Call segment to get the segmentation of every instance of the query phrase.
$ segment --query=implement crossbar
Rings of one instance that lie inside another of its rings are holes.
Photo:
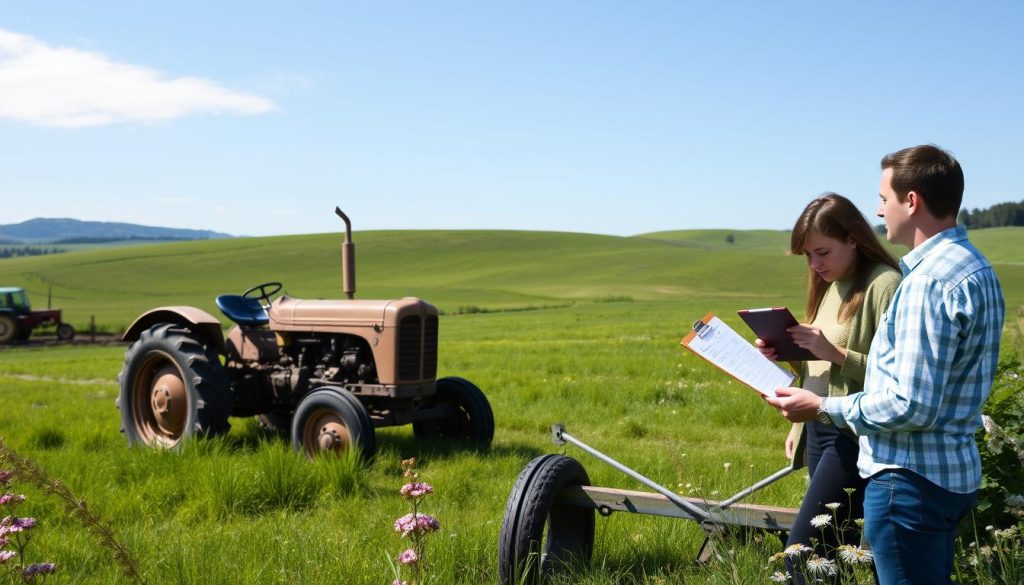
[[[627,475],[660,493],[671,502],[691,515],[694,520],[701,522],[710,520],[708,512],[700,507],[684,499],[675,493],[652,480],[573,437],[565,429],[564,425],[558,424],[552,426],[553,440],[558,444],[570,443],[619,470]]]

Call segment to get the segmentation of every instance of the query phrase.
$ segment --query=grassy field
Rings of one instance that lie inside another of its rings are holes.
[[[712,309],[742,331],[735,309],[786,303],[802,313],[803,260],[782,255],[776,233],[736,234],[736,246],[725,244],[723,235],[654,234],[636,238],[524,232],[374,232],[357,235],[361,298],[420,295],[443,308],[439,373],[472,379],[487,393],[498,426],[491,450],[484,452],[415,441],[408,427],[380,431],[378,458],[365,468],[352,459],[308,462],[293,455],[284,440],[264,434],[250,419],[232,419],[233,430],[221,440],[189,443],[179,454],[126,447],[114,401],[124,347],[74,346],[0,349],[0,434],[14,451],[29,456],[85,499],[135,553],[148,583],[391,583],[391,559],[406,546],[392,530],[392,521],[408,511],[398,494],[401,458],[419,457],[423,479],[436,487],[423,509],[439,518],[443,527],[427,544],[435,584],[495,583],[497,539],[506,498],[519,471],[532,457],[561,450],[550,443],[548,425],[561,421],[576,436],[681,493],[719,499],[786,465],[781,449],[788,425],[756,396],[678,346],[690,322]],[[338,238],[332,235],[181,243],[80,252],[0,262],[0,284],[27,285],[38,304],[48,283],[76,326],[95,313],[98,321],[120,329],[149,306],[193,303],[217,315],[212,297],[267,280],[281,280],[296,297],[339,297]],[[736,549],[743,563],[699,568],[692,564],[704,533],[692,522],[619,514],[599,519],[594,568],[571,578],[572,583],[766,583],[770,542]],[[109,555],[49,497],[29,490],[23,513],[40,518],[34,560],[53,560],[61,564],[61,583],[124,583]],[[971,234],[996,265],[1012,312],[1024,304],[1023,230],[1002,229]],[[806,481],[796,473],[754,496],[756,503],[797,506]],[[642,489],[626,476],[570,447],[565,452],[581,460],[596,485]],[[457,314],[469,305],[497,312]]]

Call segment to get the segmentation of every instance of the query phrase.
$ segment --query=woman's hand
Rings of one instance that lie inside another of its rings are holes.
[[[763,356],[775,362],[777,359],[776,353],[773,346],[768,345],[762,340],[759,338],[755,340],[755,344]]]
[[[822,360],[833,362],[841,366],[845,363],[846,356],[845,352],[839,349],[829,341],[819,327],[812,325],[798,325],[787,329],[798,346],[809,350],[817,357]]]
[[[797,444],[800,437],[799,426],[795,425],[792,425],[789,433],[785,441],[785,454],[787,459],[792,460],[794,456]]]

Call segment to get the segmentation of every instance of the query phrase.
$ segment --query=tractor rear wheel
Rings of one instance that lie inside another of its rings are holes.
[[[8,344],[16,339],[18,335],[18,322],[10,315],[4,315],[0,315],[0,345]]]
[[[188,330],[171,324],[162,323],[145,330],[126,352],[123,368],[119,375],[120,393],[117,404],[121,412],[122,430],[130,445],[141,444],[158,447],[174,448],[193,435],[210,436],[226,433],[230,427],[228,420],[232,404],[226,375],[216,355]]]
[[[592,509],[557,503],[558,496],[568,487],[590,485],[589,477],[582,465],[574,459],[561,455],[543,455],[530,462],[519,475],[509,495],[500,532],[498,558],[499,584],[504,585],[534,584],[573,563],[589,562],[592,555],[595,530],[595,517]]]
[[[446,418],[415,421],[413,425],[414,435],[422,439],[449,439],[464,440],[483,446],[489,446],[494,436],[494,423],[493,412],[483,392],[474,384],[464,379],[456,377],[446,377],[437,380],[436,385],[435,404],[450,406],[450,412]]]
[[[362,459],[369,461],[376,452],[375,431],[367,410],[351,393],[341,387],[324,387],[315,390],[301,400],[292,419],[291,434],[293,449],[311,458],[324,454],[339,455],[352,448],[358,448]]]

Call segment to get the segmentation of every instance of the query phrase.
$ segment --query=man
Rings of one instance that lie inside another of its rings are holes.
[[[956,224],[964,186],[962,168],[950,154],[931,144],[892,153],[883,158],[878,215],[885,220],[888,241],[909,247],[910,251],[900,262],[904,277],[880,323],[869,352],[864,391],[850,396],[823,398],[799,388],[779,388],[778,397],[767,400],[795,423],[815,419],[853,430],[859,437],[859,472],[869,480],[865,498],[865,531],[882,585],[950,583],[957,525],[975,504],[981,477],[980,458],[974,439],[996,370],[1004,312],[1002,290],[990,264],[967,239],[966,229]]]

